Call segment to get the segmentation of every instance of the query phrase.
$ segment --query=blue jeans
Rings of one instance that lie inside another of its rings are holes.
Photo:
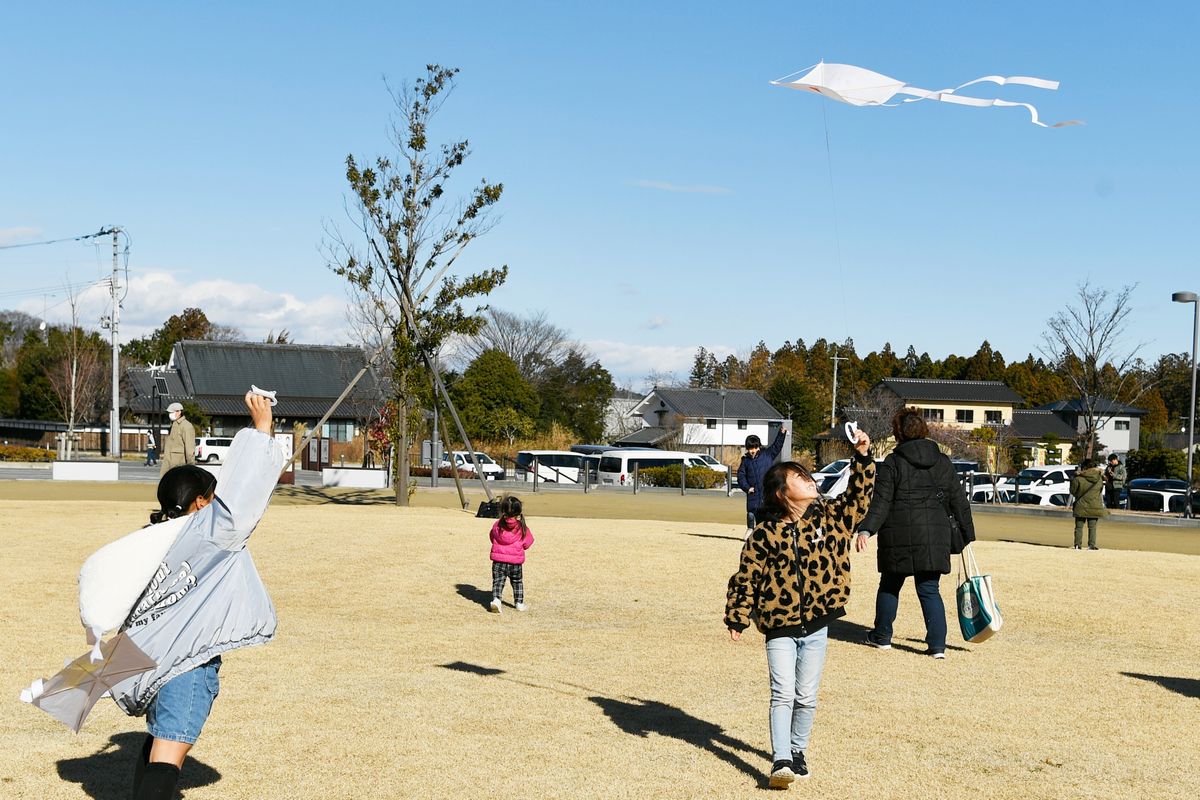
[[[817,694],[825,660],[828,642],[828,628],[821,629],[805,637],[781,636],[767,640],[766,645],[771,697],[769,717],[773,760],[791,760],[793,751],[803,752],[807,749],[817,703]]]
[[[913,576],[927,631],[926,642],[930,652],[945,652],[947,629],[945,609],[939,589],[940,572],[918,572]],[[900,591],[908,575],[886,572],[881,575],[876,601],[876,615],[871,639],[881,644],[890,644],[893,632],[893,623],[897,614]]]
[[[205,663],[173,678],[163,685],[147,709],[147,730],[153,738],[194,744],[210,712],[212,704],[219,692],[218,673],[222,659],[218,656]]]

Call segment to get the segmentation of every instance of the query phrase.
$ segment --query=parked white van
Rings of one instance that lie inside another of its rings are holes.
[[[503,479],[505,471],[503,467],[495,462],[488,454],[476,450],[474,455],[479,463],[485,479],[490,480]],[[454,467],[459,470],[474,474],[475,468],[468,451],[453,451],[452,453],[443,455],[442,462],[442,468],[450,467],[452,457]]]
[[[535,462],[538,481],[583,485],[585,465],[590,471],[589,482],[596,481],[596,472],[599,460],[598,456],[569,451],[547,450],[528,450],[517,453],[516,460],[516,480],[531,482],[534,476]]]
[[[705,461],[702,454],[679,451],[670,451],[647,449],[622,449],[608,451],[600,455],[599,472],[600,483],[607,485],[632,485],[634,464],[640,469],[686,463],[689,468],[702,467],[725,473],[723,466],[714,467]]]

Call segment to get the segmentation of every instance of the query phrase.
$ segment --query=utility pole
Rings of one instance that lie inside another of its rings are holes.
[[[840,360],[849,360],[849,357],[840,357],[835,355],[830,357],[834,361],[833,372],[833,383],[831,409],[831,417],[830,428],[836,427],[836,406],[838,375],[838,368]]]
[[[111,235],[112,241],[113,270],[110,285],[110,294],[112,305],[111,314],[101,320],[102,325],[110,328],[112,355],[111,375],[112,389],[112,399],[110,413],[110,430],[109,453],[112,458],[119,461],[121,456],[119,393],[119,324],[120,312],[118,258],[118,235],[123,230],[115,225],[97,232],[94,236]]]

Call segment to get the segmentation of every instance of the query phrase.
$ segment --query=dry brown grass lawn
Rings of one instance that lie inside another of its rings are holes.
[[[230,653],[221,672],[221,697],[184,773],[187,800],[261,798],[611,798],[761,797],[768,756],[766,663],[759,634],[732,645],[721,626],[725,582],[735,565],[742,532],[737,524],[531,517],[537,541],[525,571],[530,612],[487,615],[482,604],[491,591],[485,522],[448,509],[276,503],[250,543],[282,623],[275,643]],[[976,547],[982,564],[994,574],[1007,622],[1002,634],[983,645],[964,645],[952,630],[952,647],[944,663],[921,656],[923,628],[911,588],[903,595],[895,650],[880,653],[858,643],[873,614],[874,555],[855,556],[856,584],[848,616],[833,632],[810,753],[814,777],[791,790],[808,796],[847,798],[1193,798],[1200,795],[1200,638],[1194,600],[1200,580],[1200,559],[1191,555],[1113,550],[1079,553],[1057,547],[986,541]],[[85,649],[75,607],[74,574],[89,552],[144,520],[144,501],[52,502],[0,499],[0,613],[5,621],[0,653],[0,683],[9,697],[0,724],[0,798],[122,798],[143,726],[103,700],[78,736],[16,698],[19,688]],[[1004,539],[1012,520],[980,516],[984,537]],[[1025,533],[1064,522],[1019,518],[1015,528]],[[1062,541],[1065,531],[1049,527],[1045,536]]]

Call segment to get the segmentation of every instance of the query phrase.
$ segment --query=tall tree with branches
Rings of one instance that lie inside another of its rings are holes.
[[[449,273],[465,246],[493,226],[488,214],[501,197],[503,185],[481,180],[465,198],[454,199],[447,195],[447,183],[471,152],[467,139],[436,146],[430,142],[429,125],[453,89],[457,69],[428,64],[425,75],[397,91],[389,90],[395,108],[390,138],[395,154],[362,161],[349,154],[346,159],[346,175],[352,193],[348,213],[355,228],[354,242],[331,230],[330,268],[349,281],[353,295],[371,307],[364,318],[379,322],[390,352],[391,392],[398,413],[392,442],[396,460],[394,485],[397,505],[408,505],[409,445],[415,401],[429,375],[425,358],[438,352],[449,336],[474,336],[481,330],[483,305],[469,311],[462,306],[465,299],[487,295],[507,278],[507,265],[460,277]]]
[[[1084,457],[1092,458],[1097,430],[1116,413],[1118,398],[1134,403],[1150,385],[1143,379],[1146,374],[1138,354],[1145,343],[1126,344],[1124,338],[1131,310],[1130,299],[1135,286],[1127,285],[1115,294],[1086,281],[1077,288],[1077,303],[1055,314],[1048,320],[1041,350],[1067,382],[1079,401],[1084,429],[1080,432],[1085,442]]]

